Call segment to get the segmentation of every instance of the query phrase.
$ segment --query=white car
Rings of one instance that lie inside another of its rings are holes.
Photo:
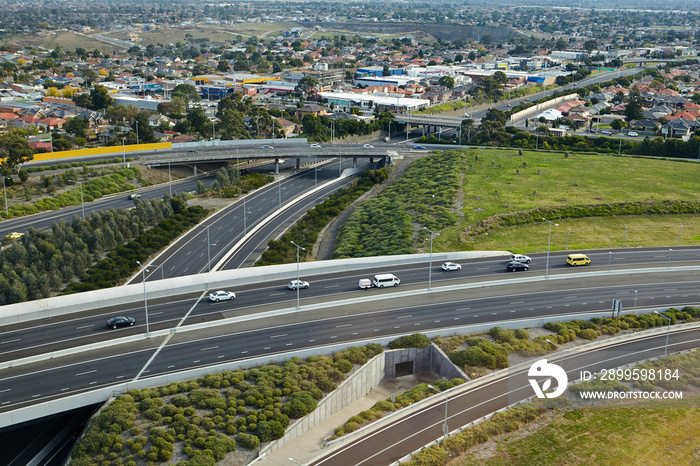
[[[518,262],[528,264],[531,262],[531,258],[529,256],[520,254],[512,254],[510,260],[513,262]]]
[[[273,146],[267,145],[263,145],[259,147],[261,148],[259,149],[264,150],[273,150],[274,148]]]
[[[317,144],[312,144],[311,143],[310,148],[319,149],[321,148],[321,145]]]
[[[296,290],[297,288],[308,289],[309,287],[309,283],[305,281],[299,280],[293,280],[288,283],[287,288],[291,290]]]
[[[447,262],[442,264],[441,268],[445,271],[452,271],[461,270],[462,268],[460,264],[458,264],[451,262]]]
[[[633,137],[637,137],[640,135],[637,132],[631,131],[629,133],[628,131],[628,136]]]
[[[370,144],[364,144],[363,148],[368,149],[374,149],[374,146]]]
[[[209,296],[210,301],[215,302],[216,302],[235,299],[236,297],[235,293],[221,290],[211,293]]]
[[[368,289],[372,287],[372,281],[369,279],[359,279],[359,288],[363,290]]]

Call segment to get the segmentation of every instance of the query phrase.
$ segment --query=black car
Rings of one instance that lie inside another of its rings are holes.
[[[107,327],[109,328],[116,329],[117,327],[128,326],[133,326],[135,322],[135,319],[131,317],[117,316],[112,318],[107,321]]]
[[[529,265],[524,263],[514,261],[510,261],[506,266],[506,270],[513,272],[518,271],[526,271],[529,269]]]

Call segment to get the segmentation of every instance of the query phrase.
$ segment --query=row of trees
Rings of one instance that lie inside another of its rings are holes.
[[[62,289],[69,282],[80,276],[106,253],[141,234],[147,229],[173,214],[172,204],[157,200],[147,202],[138,202],[133,210],[111,210],[94,213],[84,221],[76,215],[71,222],[64,220],[53,223],[50,230],[41,230],[30,228],[21,238],[14,240],[4,239],[4,246],[0,251],[0,305],[9,304],[47,297]]]

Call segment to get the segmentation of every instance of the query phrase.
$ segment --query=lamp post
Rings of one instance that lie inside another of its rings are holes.
[[[430,245],[429,266],[429,279],[428,288],[429,292],[431,289],[431,285],[432,265],[432,250],[433,236],[434,234],[438,236],[439,236],[439,233],[434,232],[428,228],[424,227],[425,230],[429,231],[430,235]]]
[[[123,163],[124,167],[126,167],[125,154],[125,138],[122,138],[123,156]]]
[[[545,278],[548,278],[548,273],[549,257],[550,253],[551,235],[552,225],[559,226],[558,224],[550,221],[544,218],[541,219],[549,223],[549,228],[548,245],[547,254],[546,265]]]
[[[171,198],[172,196],[172,188],[171,169],[171,164],[169,160],[168,165],[169,183],[169,194]]]
[[[282,204],[281,199],[281,192],[282,190],[286,190],[286,188],[282,188],[281,185],[281,178],[282,177],[278,178],[278,198],[279,206],[280,208]],[[314,169],[315,171],[315,168]]]
[[[611,265],[612,256],[612,252],[610,250],[609,252],[609,260],[608,273],[610,273]]]
[[[9,216],[8,204],[7,199],[5,181],[5,177],[4,173],[0,173],[0,176],[2,176],[3,191],[4,197],[4,201],[6,213],[6,216],[10,217]]]
[[[548,339],[544,339],[548,342],[553,345],[560,350],[560,362],[559,366],[562,367],[563,367],[563,351],[559,346],[559,345],[555,343]]]
[[[212,118],[212,141],[216,140],[215,139],[215,122]]]
[[[244,236],[247,235],[247,214],[246,201],[246,197],[244,197],[243,200],[243,207],[244,227]]]
[[[318,160],[317,162],[318,157],[316,156],[315,155],[314,170],[315,179],[314,182],[314,186],[318,185],[317,184],[317,180],[318,166],[317,167]]]
[[[670,269],[670,267],[672,252],[673,251],[670,247],[669,250],[669,256],[667,269],[671,270]]]
[[[669,336],[671,323],[671,319],[664,315],[659,313],[658,311],[654,311],[654,313],[662,317],[668,321],[668,327],[665,346],[664,357],[668,356],[667,355],[667,352]]]
[[[292,462],[297,465],[301,466],[303,466],[292,458],[290,457],[288,458],[290,462]]]
[[[298,245],[293,241],[291,241],[291,245],[292,243],[297,249],[297,274],[296,285],[297,305],[297,309],[301,308],[300,307],[300,301],[299,292],[300,288],[299,277],[299,269],[300,253],[300,249],[305,251],[306,249]]]
[[[444,437],[444,441],[446,441],[448,433],[447,414],[448,397],[446,393],[442,392],[433,386],[429,384],[428,383],[428,387],[434,390],[439,393],[441,393],[445,395],[445,407],[444,420],[443,427]]]
[[[139,124],[138,120],[135,120],[135,124],[137,140],[137,145],[139,145],[139,133],[138,126],[139,128],[138,122]]]
[[[633,292],[635,293],[634,300],[634,310],[636,310],[637,301],[637,297],[638,291],[636,290]]]
[[[207,235],[207,241],[208,261],[208,272],[211,272],[211,258],[210,247],[215,245],[216,247],[217,243],[211,243],[210,240],[210,234],[209,230],[210,224],[206,225]]]
[[[77,182],[79,185],[81,197],[81,205],[82,215],[82,219],[85,220],[84,201],[82,187],[82,183],[79,181],[73,180],[69,180],[69,182]]]
[[[142,278],[144,297],[145,312],[146,324],[146,336],[150,336],[147,304],[146,281],[146,275],[145,277],[146,268],[139,261],[135,262],[141,267],[142,271]]]

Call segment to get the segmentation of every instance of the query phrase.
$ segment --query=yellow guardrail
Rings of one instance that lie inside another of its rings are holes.
[[[114,146],[102,147],[64,151],[41,153],[34,155],[33,161],[42,161],[56,159],[84,157],[84,156],[105,155],[112,154],[119,157],[123,152],[127,153],[132,152],[165,149],[172,149],[172,142],[166,142],[164,143],[158,143],[118,146]]]

